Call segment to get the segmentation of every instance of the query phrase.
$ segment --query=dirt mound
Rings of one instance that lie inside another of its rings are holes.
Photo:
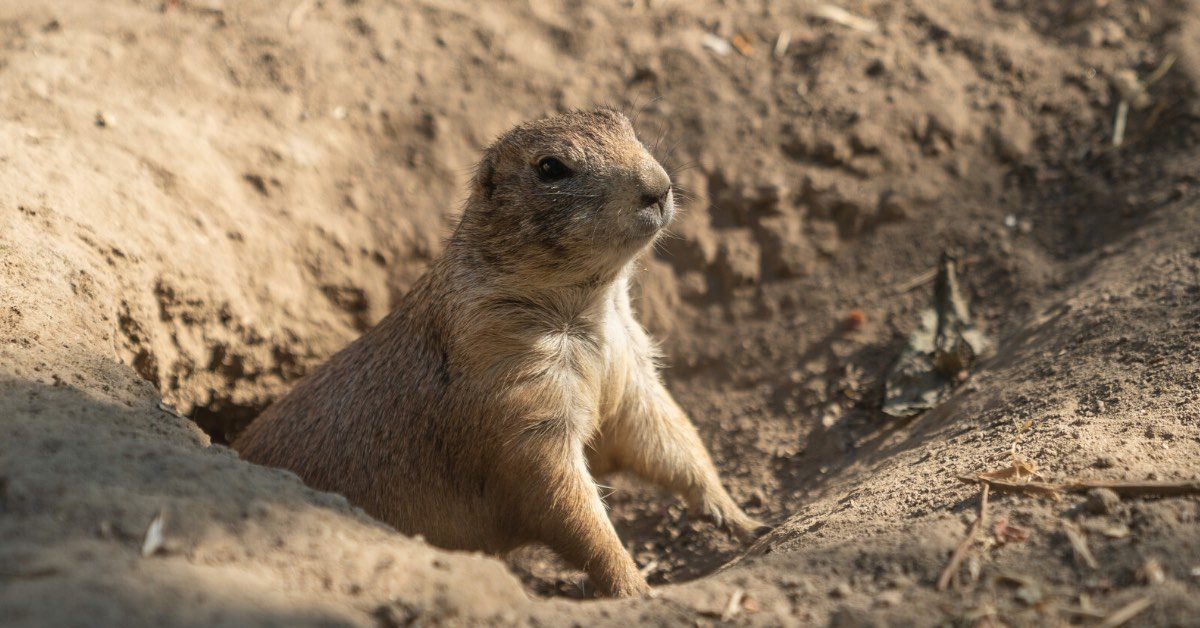
[[[933,585],[976,510],[976,490],[955,477],[1004,467],[1021,455],[1049,478],[1187,479],[1200,465],[1200,204],[1196,201],[1200,14],[1186,2],[911,1],[769,5],[679,2],[483,4],[456,2],[141,0],[96,3],[9,1],[0,11],[0,426],[0,624],[519,623],[911,623],[985,620],[1027,625],[1086,620],[1147,596],[1143,623],[1186,623],[1198,612],[1196,499],[993,496],[990,521],[949,594]],[[591,595],[580,576],[537,547],[502,561],[439,551],[371,521],[338,497],[309,490],[290,474],[242,463],[222,444],[303,373],[380,318],[441,249],[480,146],[513,123],[545,112],[600,103],[624,107],[691,201],[640,279],[638,308],[669,354],[668,384],[699,426],[735,496],[750,512],[780,525],[747,554],[676,501],[624,477],[612,478],[611,513],[636,560],[661,588],[657,599],[585,604],[560,598]],[[928,272],[945,249],[963,260],[962,285],[997,348],[942,406],[907,422],[880,413],[884,376],[928,299]],[[1096,567],[1073,551],[1068,529],[1083,531]],[[146,527],[162,514],[163,546],[145,548]]]

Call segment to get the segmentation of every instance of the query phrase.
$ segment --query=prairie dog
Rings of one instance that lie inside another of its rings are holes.
[[[573,112],[522,124],[494,141],[477,167],[464,213],[445,250],[389,316],[304,379],[257,418],[233,444],[245,460],[292,470],[313,487],[340,493],[378,519],[439,546],[502,554],[530,542],[543,542],[587,573],[598,590],[614,597],[648,593],[648,584],[618,539],[592,475],[625,469],[682,495],[691,508],[718,521],[745,541],[765,528],[742,511],[725,490],[693,425],[665,388],[657,370],[654,345],[632,313],[628,288],[633,264],[671,220],[675,211],[671,179],[638,139],[625,115],[610,109]]]

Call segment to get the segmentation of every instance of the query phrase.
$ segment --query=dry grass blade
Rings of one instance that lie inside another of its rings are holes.
[[[856,30],[869,33],[877,30],[878,26],[874,21],[851,13],[839,7],[829,4],[824,4],[816,8],[814,13],[818,16],[835,23]]]
[[[1096,569],[1098,564],[1094,556],[1090,551],[1087,542],[1085,534],[1078,526],[1071,522],[1063,521],[1063,527],[1067,538],[1071,545],[1077,560],[1081,563],[1092,569]]]
[[[979,532],[985,524],[988,506],[989,484],[983,483],[981,487],[979,515],[968,531],[965,537],[955,549],[949,561],[938,578],[937,588],[940,592],[948,589],[961,564]]]
[[[1102,619],[1107,616],[1105,614],[1094,609],[1088,608],[1064,606],[1058,608],[1059,612],[1066,614],[1089,618],[1096,619]]]
[[[1129,102],[1125,100],[1120,100],[1115,114],[1112,135],[1112,146],[1119,147],[1123,144],[1126,130],[1129,110]]]
[[[1124,624],[1151,606],[1152,602],[1151,597],[1147,596],[1138,599],[1122,607],[1107,617],[1102,623],[1098,624],[1098,628],[1115,628]]]
[[[919,274],[906,281],[897,284],[890,289],[891,294],[897,295],[906,293],[931,282],[936,278],[938,272],[938,268],[934,267]],[[969,258],[960,262],[960,266],[964,268],[979,261],[979,258]]]
[[[1070,481],[1062,484],[1060,490],[1071,492],[1086,492],[1093,489],[1104,488],[1109,489],[1121,495],[1143,496],[1148,495],[1170,496],[1191,495],[1200,495],[1200,481],[1161,482],[1116,482],[1094,481]]]
[[[160,400],[157,404],[157,406],[160,410],[172,415],[177,418],[186,418],[181,414],[173,407]]]
[[[786,54],[790,45],[791,39],[791,34],[787,31],[782,31],[777,38],[773,51],[774,58],[783,58]]]
[[[163,531],[165,523],[165,512],[160,509],[149,525],[145,534],[141,551],[142,557],[148,557],[155,554],[163,548]]]
[[[1029,494],[1049,498],[1056,501],[1060,498],[1061,486],[1042,482],[1023,482],[989,478],[981,476],[959,476],[959,480],[968,483],[978,483],[986,485],[1003,492]]]
[[[892,290],[894,294],[903,294],[930,282],[936,277],[937,269],[935,268],[923,272],[909,280],[897,285]]]
[[[721,621],[726,622],[730,621],[736,617],[741,610],[742,604],[745,594],[744,589],[738,588],[732,594],[721,616]]]
[[[1178,57],[1173,53],[1168,53],[1158,67],[1142,81],[1142,85],[1147,89],[1162,79],[1176,62]]]

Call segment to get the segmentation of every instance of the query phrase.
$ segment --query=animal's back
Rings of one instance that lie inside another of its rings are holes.
[[[481,513],[473,512],[471,493],[479,489],[471,468],[477,463],[468,452],[458,451],[452,434],[463,429],[461,410],[451,408],[455,395],[447,348],[437,316],[427,311],[432,299],[426,286],[419,286],[378,325],[332,357],[257,417],[232,445],[245,460],[292,471],[314,488],[341,493],[368,513],[407,533],[444,531],[436,543],[451,547],[476,545],[459,539],[462,524],[478,518]]]

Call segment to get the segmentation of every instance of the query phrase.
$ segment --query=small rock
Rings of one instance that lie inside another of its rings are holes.
[[[840,582],[835,584],[829,592],[830,597],[841,599],[849,597],[852,591],[851,587],[846,582]]]
[[[1120,498],[1115,492],[1110,489],[1104,488],[1091,489],[1087,494],[1087,499],[1084,505],[1086,510],[1090,513],[1098,515],[1109,515],[1115,513],[1120,503]]]
[[[718,246],[718,256],[716,261],[717,271],[727,284],[733,286],[755,284],[760,280],[761,260],[761,253],[748,230],[738,229],[731,229],[722,234],[725,236]]]
[[[1121,44],[1125,40],[1126,34],[1124,28],[1119,24],[1111,20],[1107,20],[1090,26],[1085,31],[1086,44],[1093,47],[1104,46],[1116,46]]]
[[[1166,574],[1160,562],[1155,558],[1150,558],[1144,564],[1142,568],[1138,573],[1138,579],[1142,582],[1149,585],[1156,585],[1165,582],[1166,578]]]
[[[889,590],[881,593],[877,596],[875,601],[878,606],[889,607],[898,606],[903,600],[903,596],[901,592],[897,590]]]
[[[1017,599],[1028,606],[1032,606],[1041,601],[1043,597],[1043,593],[1039,586],[1035,583],[1026,583],[1018,588],[1014,594]]]
[[[765,218],[760,221],[759,240],[762,246],[761,252],[763,264],[770,272],[783,276],[804,276],[810,273],[817,261],[817,251],[804,233],[803,220],[797,215],[783,215]]]
[[[1005,109],[1000,116],[993,131],[994,139],[998,151],[1001,157],[1013,163],[1022,161],[1031,152],[1035,139],[1035,133],[1027,120],[1018,113],[1009,109]]]

